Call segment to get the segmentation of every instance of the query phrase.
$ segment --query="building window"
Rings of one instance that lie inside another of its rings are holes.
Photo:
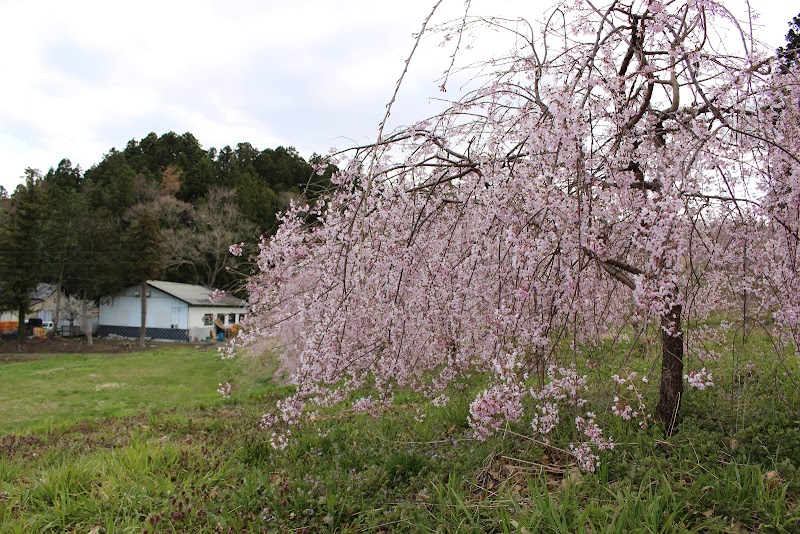
[[[243,320],[245,316],[245,314],[239,314],[239,322],[240,324]]]
[[[225,314],[217,314],[217,319],[220,324],[225,324]]]
[[[213,323],[213,315],[211,314],[205,314],[203,317],[203,322],[204,326],[211,326]]]
[[[232,313],[228,314],[228,324],[232,324],[231,325],[236,323],[236,315],[235,313]]]

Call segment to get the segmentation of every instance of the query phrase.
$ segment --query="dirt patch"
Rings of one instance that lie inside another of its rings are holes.
[[[118,389],[124,386],[126,384],[122,383],[112,383],[114,382],[110,383],[98,384],[95,388],[96,392],[97,391],[108,389]]]
[[[24,361],[51,354],[112,354],[127,353],[157,349],[163,346],[175,346],[175,343],[149,341],[142,348],[136,340],[95,338],[91,346],[87,345],[83,338],[56,338],[52,340],[27,339],[22,345],[14,338],[2,338],[0,342],[0,363],[5,363],[11,361]]]

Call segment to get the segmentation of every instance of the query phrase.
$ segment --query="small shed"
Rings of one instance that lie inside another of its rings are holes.
[[[33,317],[42,319],[44,321],[49,321],[53,320],[56,297],[56,290],[57,286],[45,283],[39,283],[34,290],[27,293],[30,301],[28,313],[23,317],[26,319]],[[17,310],[8,310],[0,312],[0,320],[5,321],[19,321]]]
[[[215,290],[203,286],[163,281],[147,281],[147,305],[146,336],[153,339],[180,341],[195,341],[216,338],[215,324],[227,330],[237,327],[246,313],[245,302],[232,295],[224,294],[221,298],[212,299]],[[142,284],[136,284],[111,297],[103,298],[100,303],[98,337],[113,334],[125,337],[135,338],[139,336],[141,323],[141,298]]]
[[[45,322],[54,321],[55,317],[56,302],[58,298],[57,285],[45,283],[38,283],[36,288],[28,293],[30,301],[29,309],[23,319],[38,318]],[[82,304],[80,300],[73,297],[69,297],[62,292],[60,299],[60,317],[59,324],[55,326],[60,335],[78,335],[83,327],[83,320],[81,316]],[[94,334],[97,330],[98,316],[98,310],[94,303],[87,303],[88,324]],[[17,310],[4,311],[0,310],[0,322],[19,322]]]

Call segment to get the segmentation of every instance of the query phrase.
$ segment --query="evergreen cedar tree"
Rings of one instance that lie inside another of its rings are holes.
[[[42,178],[38,171],[25,169],[25,186],[11,199],[9,212],[0,215],[0,269],[0,308],[17,312],[19,317],[23,317],[30,305],[29,293],[41,279],[47,254],[39,237],[44,210],[43,191],[37,186]],[[24,342],[26,334],[25,327],[21,324],[17,331],[19,342]]]
[[[261,419],[277,447],[285,446],[292,427],[310,408],[338,403],[369,382],[375,393],[352,400],[357,409],[376,410],[401,387],[420,391],[436,405],[448,403],[447,392],[477,373],[487,373],[491,380],[470,406],[469,422],[478,438],[486,438],[507,422],[529,419],[535,433],[548,433],[563,417],[560,406],[584,406],[585,379],[574,368],[574,353],[620,336],[661,343],[660,401],[653,411],[641,403],[642,378],[623,373],[614,377],[621,388],[611,410],[646,427],[656,421],[672,433],[679,420],[687,346],[694,367],[716,358],[706,342],[716,333],[699,327],[684,338],[686,325],[722,312],[741,333],[773,319],[777,345],[797,348],[800,314],[797,262],[800,198],[800,126],[798,70],[777,68],[775,53],[755,45],[723,3],[710,0],[615,2],[605,8],[580,0],[563,3],[540,23],[465,17],[455,23],[424,30],[454,47],[485,25],[514,33],[516,47],[506,56],[492,58],[478,68],[481,84],[437,116],[379,138],[375,144],[328,157],[341,169],[332,178],[337,190],[309,205],[296,205],[284,215],[277,233],[261,244],[257,272],[248,283],[252,313],[242,343],[289,343],[284,364],[293,367],[297,391]],[[573,453],[585,469],[596,465],[597,450],[610,447],[591,414],[579,410],[573,421],[584,442],[573,444]],[[706,387],[714,383],[705,368],[688,373],[690,385]]]

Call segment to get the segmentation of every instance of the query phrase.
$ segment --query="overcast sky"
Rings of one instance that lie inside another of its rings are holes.
[[[115,2],[88,0],[0,0],[0,63],[3,75],[0,85],[0,184],[12,193],[27,166],[46,171],[65,157],[85,169],[100,161],[105,153],[150,133],[191,132],[205,148],[248,142],[260,149],[294,145],[303,157],[376,139],[377,128],[414,41],[412,36],[431,9],[434,0],[220,0]],[[449,52],[434,39],[422,43],[393,112],[391,126],[423,119],[440,109],[437,79],[447,65]],[[773,46],[781,45],[794,9],[787,0],[761,0],[753,6],[763,10],[761,38]],[[552,0],[473,0],[473,9],[483,14],[500,7],[518,16],[538,19]],[[463,11],[464,0],[445,0],[435,21],[443,22]],[[727,0],[732,11],[743,11],[746,0]]]

